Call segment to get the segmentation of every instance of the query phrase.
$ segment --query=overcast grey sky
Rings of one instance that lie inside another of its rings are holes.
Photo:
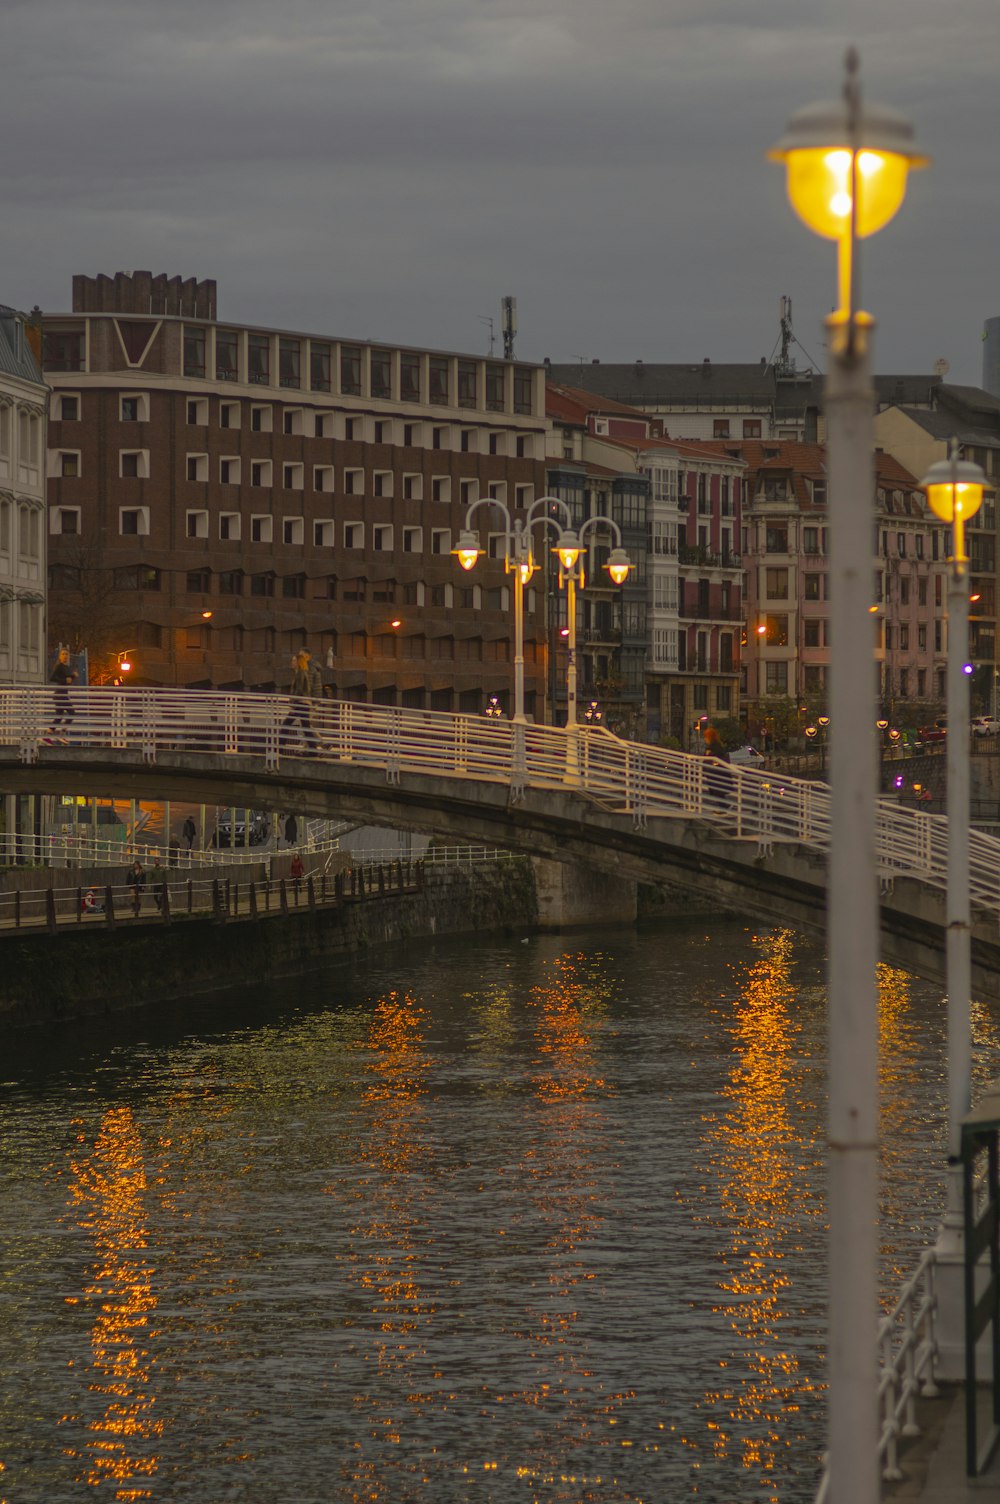
[[[0,302],[61,312],[70,306],[72,274],[138,269],[218,279],[220,316],[259,324],[485,353],[503,294],[517,296],[522,358],[754,361],[773,352],[781,294],[792,296],[796,335],[822,367],[822,320],[835,295],[834,249],[799,225],[785,201],[781,170],[763,159],[794,109],[838,93],[847,42],[859,45],[866,94],[909,115],[934,166],[913,176],[902,214],[864,249],[862,302],[877,318],[876,370],[928,373],[939,356],[951,361],[950,380],[980,384],[982,321],[999,313],[1000,4],[992,0],[461,0],[2,0]]]

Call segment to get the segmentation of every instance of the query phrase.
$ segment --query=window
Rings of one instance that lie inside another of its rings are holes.
[[[517,458],[524,458],[528,456],[528,440],[526,436],[522,435],[518,435],[516,439],[515,448]]]
[[[496,364],[487,364],[485,376],[485,404],[488,411],[504,411],[504,367]]]
[[[333,466],[313,466],[313,489],[320,492],[334,492],[334,470]]]
[[[365,485],[365,472],[361,470],[344,470],[344,496],[360,496],[364,493]]]
[[[282,426],[283,432],[287,435],[300,434],[304,432],[303,421],[303,411],[299,408],[285,408],[283,415]]]
[[[60,400],[59,415],[62,421],[79,421],[79,397],[63,395]]]
[[[334,425],[335,415],[331,413],[315,413],[314,418],[314,436],[320,438],[335,438],[335,429]]]
[[[273,518],[269,515],[256,514],[251,516],[250,523],[250,537],[252,542],[259,543],[269,543],[273,541]]]
[[[241,459],[236,456],[225,456],[220,458],[219,465],[219,474],[220,484],[229,485],[239,484],[241,479]]]
[[[917,583],[918,585],[918,606],[927,606],[927,578],[920,578]]]
[[[761,420],[757,419],[744,419],[742,425],[742,437],[745,439],[761,439]]]
[[[435,475],[431,480],[431,498],[435,501],[451,501],[451,475]]]
[[[310,383],[312,391],[325,392],[331,392],[331,348],[329,344],[315,341],[310,343]]]
[[[204,328],[185,325],[183,337],[183,372],[185,377],[204,379],[206,374],[206,332]]]
[[[520,368],[515,368],[513,375],[513,405],[515,413],[530,414],[533,409],[533,374],[530,369]]]
[[[208,471],[209,460],[207,454],[187,454],[186,459],[186,477],[188,481],[197,482],[208,481]]]
[[[124,478],[137,478],[145,475],[146,471],[143,462],[143,454],[139,451],[120,451],[120,475]]]
[[[908,605],[910,602],[910,587],[911,583],[909,577],[904,576],[900,578],[900,605]]]
[[[817,601],[821,599],[820,588],[821,590],[820,582],[821,578],[819,574],[810,573],[804,575],[804,599],[812,601]]]
[[[240,569],[232,571],[223,571],[218,574],[219,594],[242,596],[243,592],[243,573]]]
[[[901,651],[909,651],[909,625],[902,622],[899,626],[899,647]]]
[[[413,553],[420,553],[423,549],[423,529],[419,527],[404,527],[402,533],[402,546],[404,552]]]
[[[65,536],[79,535],[81,530],[81,509],[77,507],[53,507],[50,511],[50,533]]]
[[[283,542],[288,545],[301,545],[304,541],[304,519],[300,517],[286,517],[283,521]]]
[[[906,534],[901,532],[896,535],[897,554],[901,558],[906,557]]]
[[[787,526],[776,526],[768,525],[766,529],[765,542],[765,550],[769,553],[787,553],[788,549]]]
[[[765,666],[765,692],[769,695],[782,695],[787,694],[788,686],[788,664],[784,662],[767,662]]]
[[[294,575],[282,578],[282,597],[288,599],[304,599],[306,594],[306,577],[302,575]]]
[[[764,639],[767,646],[772,647],[784,647],[788,645],[788,617],[784,614],[768,614],[765,618],[765,629]]]
[[[239,335],[236,330],[217,329],[215,346],[216,350],[216,379],[220,381],[236,381],[238,376]]]
[[[914,538],[915,554],[918,560],[924,558],[924,546],[925,544],[924,535],[918,534]]]
[[[270,384],[270,340],[267,335],[250,333],[248,337],[248,377],[250,384],[266,385]]]
[[[520,509],[524,509],[531,505],[534,499],[534,486],[531,484],[517,484],[515,487],[515,506]]]
[[[282,387],[298,389],[301,385],[301,360],[300,341],[287,338],[279,338],[279,383]]]
[[[812,482],[812,500],[814,505],[821,507],[825,507],[827,498],[826,489],[826,483],[825,479],[817,479]]]
[[[372,350],[370,357],[370,395],[374,398],[389,399],[392,395],[392,357],[389,351],[382,350]]]
[[[353,523],[344,523],[344,547],[348,549],[362,549],[364,545],[364,525],[358,521]]]
[[[145,566],[125,566],[114,569],[113,581],[115,590],[138,590],[159,591],[161,587],[161,575],[158,569]]]
[[[765,571],[766,581],[766,598],[771,599],[788,599],[788,570],[784,568],[770,568]]]
[[[219,427],[225,429],[238,429],[240,425],[240,405],[234,402],[228,403],[220,403],[219,412]]]
[[[43,365],[45,369],[56,371],[81,371],[85,369],[85,335],[83,330],[44,330],[43,335]]]
[[[251,431],[258,432],[273,432],[273,414],[270,406],[255,406],[251,407]]]
[[[808,648],[819,648],[821,644],[820,635],[820,622],[818,618],[805,618],[803,625],[803,638],[804,646]]]
[[[450,361],[445,357],[432,356],[429,360],[429,400],[432,404],[449,405],[449,389]]]
[[[201,510],[188,510],[186,514],[186,537],[191,538],[207,538],[209,529],[209,515],[207,511]]]
[[[382,471],[376,470],[373,474],[373,495],[377,497],[391,497],[393,493],[393,473],[389,471]]]
[[[210,572],[206,570],[187,571],[186,578],[186,594],[208,594],[210,590]]]
[[[222,512],[219,517],[219,536],[221,541],[235,541],[241,539],[241,514],[233,512]]]
[[[805,553],[816,555],[819,551],[819,529],[814,526],[806,526],[803,530],[803,548]]]
[[[208,399],[188,399],[186,405],[187,424],[191,426],[208,425]],[[123,407],[126,400],[137,400],[137,399],[123,399]],[[124,411],[122,417],[125,422]]]
[[[918,624],[917,633],[918,650],[922,652],[926,651],[927,647],[927,629],[926,624]]]
[[[392,423],[388,420],[376,420],[374,423],[374,442],[377,444],[388,444],[392,442]]]
[[[432,554],[445,555],[451,552],[451,529],[431,529],[431,550]]]
[[[404,446],[413,447],[419,444],[421,439],[422,427],[420,424],[412,423],[404,424],[403,435]]]
[[[420,357],[415,354],[404,352],[400,358],[400,400],[416,402],[420,400]],[[404,438],[407,444],[411,444],[414,440],[409,436]]]
[[[477,363],[460,359],[457,364],[458,400],[458,406],[465,408],[474,408],[477,404]]]
[[[372,529],[373,547],[374,551],[391,551],[393,547],[393,529],[391,525],[381,524],[375,524]]]
[[[59,474],[65,478],[76,478],[81,474],[80,457],[79,452],[71,451],[60,451],[59,456]]]
[[[304,466],[300,463],[285,463],[283,467],[283,488],[301,490],[304,486]]]
[[[250,595],[256,597],[265,597],[269,598],[274,596],[275,577],[273,573],[263,573],[250,576]]]
[[[713,419],[713,438],[730,438],[730,421],[727,419]]]
[[[340,389],[343,394],[352,395],[362,395],[362,356],[360,348],[347,345],[340,345]]]
[[[251,466],[251,487],[265,487],[271,485],[271,461],[252,461]]]
[[[402,480],[402,492],[404,499],[422,499],[422,475],[418,473],[404,473]]]
[[[149,534],[149,509],[145,507],[139,508],[119,508],[119,534],[124,535],[135,535],[144,536]]]
[[[316,519],[313,525],[313,540],[315,545],[321,547],[333,547],[335,542],[335,525],[333,519]]]

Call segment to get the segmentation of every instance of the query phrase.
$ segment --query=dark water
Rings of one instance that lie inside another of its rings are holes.
[[[0,1307],[0,1500],[18,1504],[84,1499],[320,1504],[476,1501],[589,1501],[810,1501],[824,1439],[824,1001],[819,953],[789,935],[722,927],[424,948],[226,1004],[90,1026],[8,1050],[3,1064]],[[894,1292],[931,1236],[939,1209],[945,1088],[944,1011],[937,991],[889,970],[882,974],[884,1124],[884,1290]],[[1000,1070],[999,1017],[977,1008],[976,1072],[983,1078]]]

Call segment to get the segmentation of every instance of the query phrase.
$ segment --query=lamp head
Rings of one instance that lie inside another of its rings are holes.
[[[570,528],[561,533],[557,544],[553,551],[559,558],[561,566],[564,572],[569,573],[574,569],[580,557],[582,549],[578,535]]]
[[[606,567],[613,582],[617,585],[622,585],[627,578],[631,565],[626,553],[623,548],[615,548],[610,555]]]
[[[472,569],[483,552],[479,546],[479,537],[475,531],[467,529],[460,534],[457,545],[451,551],[457,558],[462,568],[467,571]]]
[[[986,480],[983,470],[974,462],[949,458],[934,463],[920,484],[926,492],[931,510],[942,521],[952,523],[957,516],[965,520],[974,515],[981,507]]]
[[[798,216],[819,236],[840,241],[850,227],[853,189],[856,183],[855,232],[858,238],[869,237],[892,219],[903,202],[909,169],[927,166],[929,159],[915,151],[913,125],[894,111],[877,104],[853,104],[846,98],[805,107],[791,117],[784,134],[768,153],[769,160],[785,163],[787,195]]]

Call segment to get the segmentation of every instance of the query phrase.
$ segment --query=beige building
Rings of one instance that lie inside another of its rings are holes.
[[[37,683],[46,679],[45,628],[46,535],[44,525],[46,421],[47,391],[38,361],[40,329],[15,309],[0,304],[0,682],[8,684]]]

